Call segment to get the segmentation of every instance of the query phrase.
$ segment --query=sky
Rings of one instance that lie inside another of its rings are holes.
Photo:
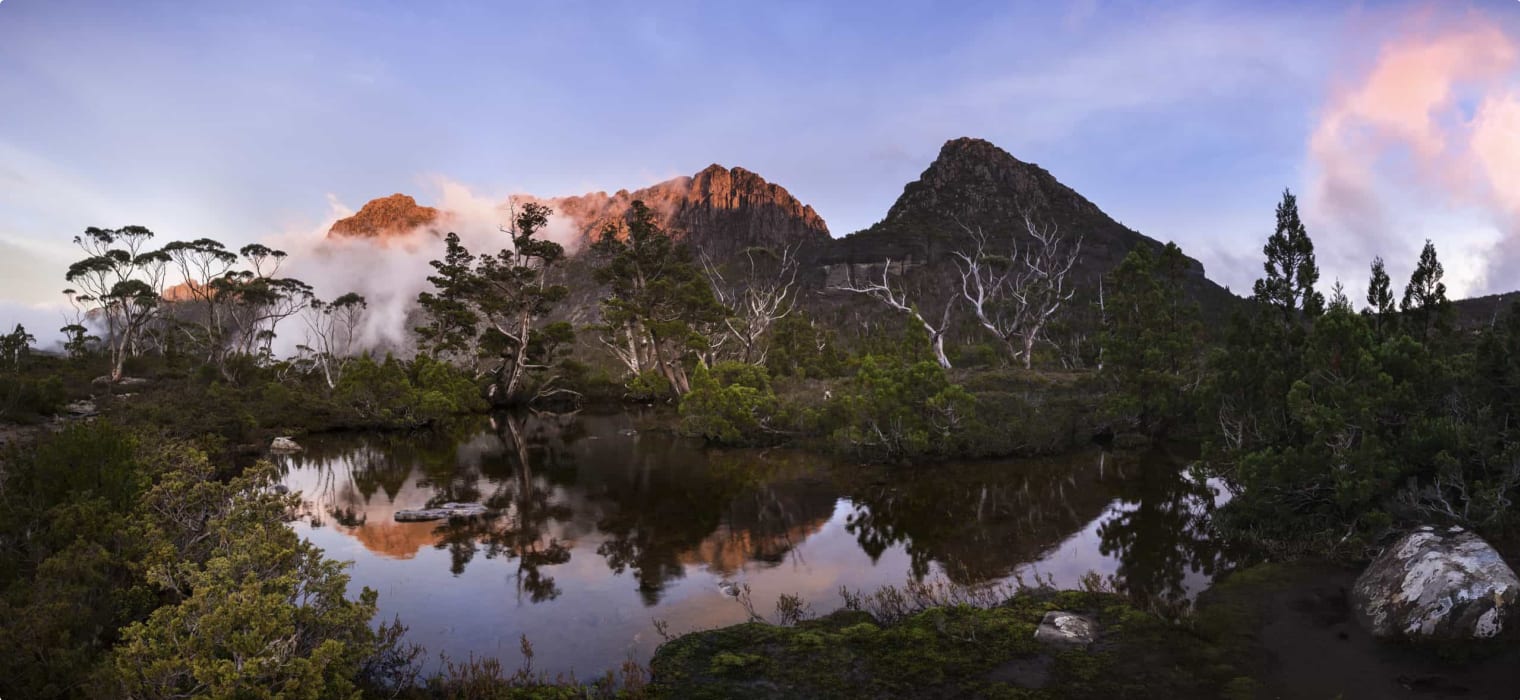
[[[814,207],[838,237],[873,224],[951,137],[978,136],[1046,169],[1120,221],[1159,240],[1175,240],[1220,282],[1241,293],[1261,274],[1261,250],[1283,189],[1298,193],[1328,286],[1338,279],[1359,297],[1373,255],[1383,255],[1395,280],[1407,276],[1426,238],[1439,248],[1454,295],[1520,289],[1520,2],[1505,0],[1398,2],[872,2],[393,2],[382,0],[215,2],[0,0],[0,327],[20,320],[47,330],[56,323],[72,238],[89,226],[146,225],[166,240],[210,237],[232,244],[318,235],[335,216],[398,190],[435,205],[451,190],[485,201],[521,191],[546,196],[641,187],[716,163],[752,169]]]

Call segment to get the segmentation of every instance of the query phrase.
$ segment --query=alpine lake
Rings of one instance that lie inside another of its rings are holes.
[[[437,433],[316,435],[302,440],[303,452],[277,457],[287,487],[302,494],[302,513],[292,526],[335,559],[351,561],[351,595],[366,586],[380,592],[378,620],[407,624],[407,641],[426,648],[429,669],[448,659],[495,657],[507,668],[518,667],[524,636],[533,645],[535,670],[586,678],[633,661],[645,664],[663,639],[656,624],[672,635],[749,620],[745,604],[767,616],[781,595],[797,595],[818,615],[842,606],[842,590],[864,592],[917,580],[971,587],[1037,585],[1071,588],[1095,581],[1141,599],[1185,606],[1227,563],[1227,554],[1209,538],[1208,516],[1227,497],[1220,485],[1190,476],[1186,460],[1162,452],[1112,453],[1096,448],[1054,458],[869,468],[801,451],[712,449],[660,427],[662,417],[653,413],[499,415]],[[491,510],[486,517],[399,523],[395,513],[449,502],[481,503]]]

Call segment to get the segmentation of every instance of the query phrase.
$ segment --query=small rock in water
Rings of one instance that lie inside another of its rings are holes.
[[[1053,610],[1045,615],[1035,633],[1034,639],[1039,642],[1067,647],[1086,647],[1096,640],[1098,627],[1092,618],[1074,613]]]
[[[1406,535],[1374,560],[1354,584],[1351,597],[1358,620],[1376,637],[1391,638],[1462,640],[1494,638],[1503,633],[1520,596],[1520,579],[1487,542],[1470,532],[1455,527],[1443,530],[1423,527]]]
[[[417,522],[447,519],[476,517],[486,515],[490,512],[486,506],[476,503],[462,503],[448,502],[435,508],[399,510],[395,513],[394,519],[399,522]]]
[[[269,448],[271,452],[280,453],[290,453],[302,451],[304,449],[290,438],[281,436],[274,438]]]
[[[739,585],[731,581],[724,580],[718,583],[718,587],[723,594],[729,597],[738,597],[741,591],[741,589]]]
[[[630,428],[626,428],[619,431],[619,435],[626,436],[635,436],[639,433],[636,429]]]

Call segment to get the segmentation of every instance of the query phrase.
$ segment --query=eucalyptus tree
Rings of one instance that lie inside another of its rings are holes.
[[[224,293],[228,285],[217,283],[232,274],[238,262],[238,256],[219,242],[208,238],[202,238],[191,241],[174,241],[165,246],[163,250],[174,263],[182,279],[180,284],[166,292],[169,301],[195,307],[197,315],[192,319],[177,318],[179,330],[188,334],[191,342],[203,347],[207,363],[219,364],[224,350],[224,335],[228,321],[226,307],[231,301]]]
[[[320,371],[329,388],[335,388],[349,362],[354,356],[358,348],[357,335],[368,306],[364,297],[351,292],[328,302],[313,298],[302,317],[306,325],[306,341],[303,348],[311,354],[311,360]]]
[[[0,335],[0,365],[8,365],[10,369],[19,369],[24,359],[29,355],[31,344],[36,342],[36,338],[25,330],[23,325],[17,324],[12,332],[4,335]]]
[[[243,259],[245,267],[212,280],[213,293],[226,303],[226,317],[229,323],[227,354],[251,358],[256,362],[266,362],[272,354],[272,345],[281,322],[302,312],[313,298],[312,288],[300,280],[276,276],[287,256],[286,252],[258,244],[249,244],[239,249],[239,256]],[[236,376],[225,360],[221,364],[223,374],[230,380]]]
[[[116,381],[121,378],[126,357],[140,353],[143,332],[158,314],[165,275],[170,258],[165,252],[149,248],[154,232],[142,226],[128,226],[117,229],[90,228],[72,240],[88,256],[70,265],[65,279],[77,288],[65,290],[72,302],[80,305],[86,319],[94,319],[103,326],[110,362],[110,380]]]

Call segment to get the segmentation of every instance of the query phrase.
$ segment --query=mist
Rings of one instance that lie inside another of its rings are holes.
[[[280,274],[311,284],[318,298],[328,301],[351,291],[365,297],[368,307],[357,339],[361,350],[409,356],[416,352],[414,327],[418,293],[434,289],[426,277],[435,273],[429,262],[441,258],[445,249],[444,237],[424,228],[388,238],[329,238],[326,234],[335,221],[353,214],[355,210],[330,195],[328,216],[313,229],[285,232],[264,242],[290,254]],[[447,214],[441,228],[458,234],[463,245],[479,258],[512,246],[510,238],[502,229],[510,224],[512,196],[487,196],[446,178],[436,177],[428,183],[434,195],[429,203]],[[576,253],[583,240],[574,220],[554,214],[543,233],[546,238],[562,244],[568,253]],[[303,322],[293,317],[282,324],[276,344],[277,354],[290,355],[306,336]]]

